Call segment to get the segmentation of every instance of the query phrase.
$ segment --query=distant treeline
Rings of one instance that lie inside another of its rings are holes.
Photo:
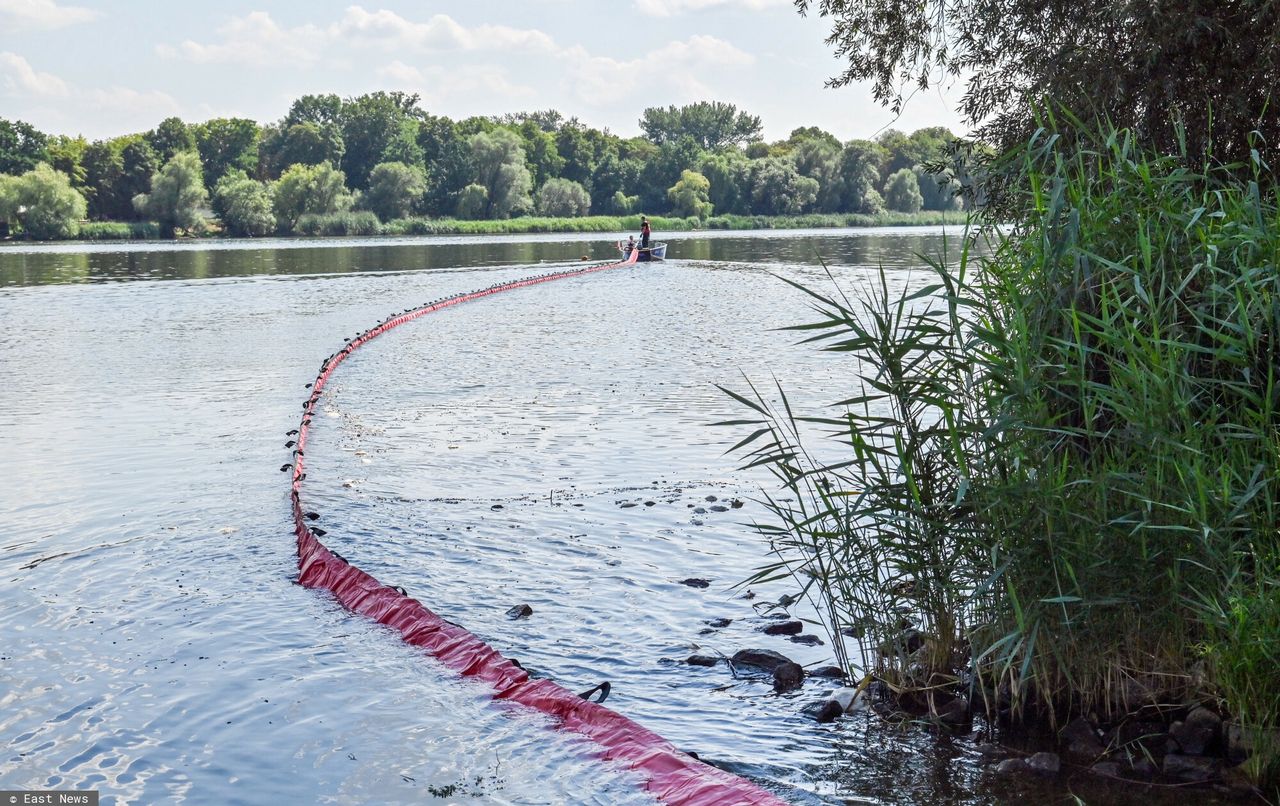
[[[950,173],[937,170],[955,137],[944,127],[923,128],[909,135],[891,129],[873,140],[842,141],[817,127],[796,129],[786,140],[764,143],[760,118],[718,101],[643,110],[642,137],[626,138],[567,119],[555,110],[455,120],[425,112],[413,94],[378,92],[346,99],[330,94],[297,98],[282,121],[264,126],[243,118],[220,118],[193,124],[169,117],[150,131],[90,142],[82,137],[50,136],[21,121],[0,120],[0,231],[40,239],[79,237],[132,237],[220,230],[232,235],[301,234],[343,228],[359,231],[429,231],[424,219],[498,220],[534,215],[549,218],[634,215],[640,212],[704,221],[715,215],[742,225],[745,217],[818,215],[839,216],[957,210],[963,206]]]

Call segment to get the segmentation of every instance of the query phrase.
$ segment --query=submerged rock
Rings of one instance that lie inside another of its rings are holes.
[[[716,665],[720,660],[715,657],[695,654],[690,656],[686,660],[686,664],[693,666],[711,667]]]
[[[506,612],[506,616],[510,619],[515,620],[532,616],[533,610],[528,604],[521,604],[512,607]]]
[[[801,635],[793,635],[788,639],[792,642],[798,644],[810,646],[820,646],[825,644],[818,636],[810,634],[803,634]]]
[[[735,653],[730,661],[736,666],[745,666],[752,667],[771,674],[778,666],[787,663],[793,663],[789,658],[775,651],[766,649],[744,649]]]
[[[969,701],[961,697],[955,697],[935,704],[934,716],[943,723],[954,725],[965,723],[969,719],[970,706]]]
[[[724,628],[728,626],[732,623],[732,619],[723,617],[712,619],[705,622],[709,627],[717,629]]]
[[[1165,755],[1163,766],[1163,771],[1165,775],[1185,781],[1203,782],[1215,777],[1220,766],[1218,760],[1200,756],[1173,754]]]
[[[790,620],[766,625],[760,630],[767,635],[797,635],[803,631],[803,624],[797,620]]]
[[[708,588],[711,584],[709,580],[700,578],[686,578],[688,579],[681,580],[679,584],[685,585],[691,587],[702,589]]]
[[[844,713],[844,710],[839,703],[833,700],[829,700],[819,704],[814,715],[817,722],[825,724],[833,721]]]
[[[775,668],[773,672],[773,687],[776,692],[782,693],[798,689],[803,685],[804,675],[802,667],[791,661],[786,661]]]
[[[1061,762],[1058,754],[1049,752],[1039,752],[1031,756],[1027,761],[1027,765],[1029,769],[1039,774],[1046,775],[1055,775],[1061,770]]]

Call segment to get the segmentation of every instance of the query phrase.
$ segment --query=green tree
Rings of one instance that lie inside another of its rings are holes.
[[[483,218],[489,206],[488,202],[489,196],[488,190],[485,186],[473,183],[465,186],[457,196],[456,209],[456,215],[463,219],[474,220]]]
[[[344,172],[326,163],[316,165],[294,165],[287,168],[273,186],[273,206],[279,229],[285,232],[292,232],[300,218],[305,214],[325,214],[347,210],[352,206],[353,196],[346,186]]]
[[[309,123],[322,127],[327,126],[340,126],[343,121],[343,102],[337,94],[329,94],[315,95],[303,95],[294,101],[282,124],[286,129],[294,125]]]
[[[954,210],[961,208],[961,198],[956,192],[958,187],[953,174],[950,170],[934,173],[922,166],[916,166],[913,170],[916,176],[922,197],[922,210]]]
[[[115,186],[113,195],[117,201],[113,204],[113,216],[122,219],[130,219],[138,217],[131,201],[136,195],[146,193],[150,190],[153,175],[162,168],[163,164],[155,150],[144,137],[133,135],[119,140],[122,170]]]
[[[527,167],[521,137],[507,129],[496,129],[490,133],[481,132],[471,135],[468,139],[474,184],[484,187],[487,193],[483,218],[504,218],[527,211],[531,206],[532,181]]]
[[[916,175],[910,168],[903,168],[890,176],[886,183],[884,198],[888,209],[901,212],[916,213],[920,211],[924,202]]]
[[[1251,132],[1280,133],[1280,105],[1274,101],[1275,76],[1280,76],[1280,4],[1269,2],[1220,2],[1216,0],[1085,0],[1047,5],[1039,0],[983,2],[872,0],[854,3],[843,0],[795,0],[802,15],[812,8],[832,21],[831,43],[848,65],[832,84],[871,81],[875,98],[899,111],[907,95],[926,88],[939,76],[967,75],[967,87],[958,109],[981,139],[1004,151],[1025,140],[1037,126],[1035,105],[1048,99],[1088,118],[1104,118],[1166,154],[1181,154],[1179,143],[1185,137],[1189,159],[1198,167],[1210,150],[1219,164],[1249,161]],[[1280,164],[1280,138],[1269,136],[1258,144],[1270,165]],[[1180,134],[1173,121],[1180,121],[1186,130]]]
[[[73,187],[80,189],[85,186],[86,172],[83,163],[84,153],[88,146],[88,142],[83,136],[71,137],[64,135],[57,135],[49,139],[46,146],[47,161],[53,169],[67,175]]]
[[[340,164],[344,149],[340,126],[330,123],[320,124],[308,121],[290,125],[283,124],[264,128],[259,145],[259,176],[276,179],[284,169],[293,164],[315,165],[326,162],[336,166]]]
[[[84,197],[72,187],[67,176],[44,163],[40,163],[32,170],[19,177],[16,186],[16,201],[20,211],[18,216],[25,232],[31,239],[46,240],[73,238],[78,234],[80,222],[86,215],[87,207]]]
[[[212,208],[230,234],[241,236],[260,236],[270,234],[276,226],[271,189],[267,184],[250,178],[242,169],[232,169],[216,183],[212,199]]]
[[[668,190],[668,200],[675,214],[684,217],[692,216],[701,219],[707,218],[714,208],[709,199],[710,183],[706,177],[700,173],[687,169],[682,172],[680,180]]]
[[[196,137],[188,125],[179,118],[171,117],[164,120],[153,130],[145,135],[147,140],[153,148],[162,164],[168,163],[176,154],[196,150]]]
[[[85,171],[85,191],[88,202],[88,212],[91,217],[98,220],[123,218],[132,214],[132,197],[128,197],[122,205],[118,192],[121,187],[124,170],[121,144],[113,141],[95,141],[86,148],[82,160]],[[149,189],[150,178],[148,174],[147,185]]]
[[[724,147],[741,145],[760,139],[762,123],[760,118],[738,110],[734,104],[719,102],[699,102],[681,107],[670,106],[665,109],[654,107],[645,109],[639,124],[646,137],[654,143],[660,145],[677,141],[686,136],[692,138],[703,150],[714,150]]]
[[[741,152],[734,150],[725,150],[706,155],[700,164],[699,171],[709,182],[708,198],[717,213],[742,215],[750,213],[751,171],[750,163]]]
[[[565,162],[560,170],[560,176],[578,183],[593,192],[593,178],[600,160],[610,147],[606,135],[595,129],[589,129],[579,125],[565,125],[556,132],[556,150]],[[612,149],[616,158],[616,144]]]
[[[398,92],[376,92],[343,101],[341,108],[342,139],[346,147],[340,164],[351,187],[362,190],[367,188],[370,173],[377,164],[388,160],[389,149],[395,141],[408,136],[416,146],[417,133],[401,126],[409,121],[420,121],[424,115],[418,107],[418,95]],[[415,164],[422,160],[418,157]]]
[[[16,230],[18,223],[20,177],[0,174],[0,236],[6,236]]]
[[[241,118],[215,118],[193,127],[198,151],[202,162],[204,175],[208,182],[215,183],[230,170],[249,172],[256,171],[258,163],[258,145],[259,131],[256,122]]]
[[[48,157],[46,151],[48,137],[26,122],[20,121],[11,121],[0,118],[0,173],[5,174],[17,175],[34,169],[39,163],[47,161]]]
[[[425,165],[429,167],[427,175],[427,188],[423,204],[424,212],[435,215],[447,215],[455,213],[458,195],[470,180],[469,147],[453,121],[446,117],[426,114],[419,123],[417,141],[423,152]]]
[[[667,190],[679,180],[684,170],[697,168],[705,153],[694,137],[685,135],[676,140],[667,142],[660,146],[656,155],[644,161],[641,170],[637,189],[641,198],[642,207],[652,211],[666,209],[668,205]]]
[[[536,210],[541,216],[574,217],[587,215],[591,207],[591,196],[581,184],[564,178],[551,178],[537,192]]]
[[[609,203],[609,208],[611,212],[617,215],[629,215],[639,211],[639,195],[633,195],[629,196],[620,191],[616,191]]]
[[[169,236],[177,229],[191,230],[203,221],[201,210],[208,200],[208,194],[203,182],[203,175],[199,154],[191,151],[175,154],[152,179],[150,193],[136,195],[133,201],[135,208],[145,216],[160,223]]]
[[[557,139],[551,134],[541,129],[534,120],[526,120],[520,127],[518,131],[524,142],[526,161],[535,188],[541,187],[547,180],[559,176],[565,165],[565,160],[559,153],[557,147]]]
[[[840,170],[841,147],[833,136],[821,137],[806,137],[796,140],[794,131],[792,158],[800,175],[810,178],[818,183],[819,189],[816,207],[823,212],[839,212],[843,199],[843,183]]]
[[[876,214],[883,210],[883,198],[877,189],[880,183],[880,167],[885,157],[885,150],[876,143],[865,140],[851,140],[841,152],[839,166],[841,201],[839,211],[866,214]]]
[[[373,212],[384,222],[407,216],[426,191],[426,177],[421,168],[400,162],[386,162],[375,166],[370,176],[369,188],[362,197],[362,205]]]
[[[751,168],[751,190],[752,212],[765,215],[794,215],[802,212],[816,201],[819,189],[818,183],[814,180],[800,175],[790,159],[775,156],[753,161]]]

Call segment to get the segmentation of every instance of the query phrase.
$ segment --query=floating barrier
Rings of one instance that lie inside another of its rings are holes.
[[[305,402],[299,427],[289,433],[294,460],[280,469],[292,472],[291,499],[298,555],[300,585],[329,591],[345,608],[398,630],[405,642],[426,650],[444,665],[466,677],[482,680],[493,687],[495,699],[518,703],[553,717],[560,729],[586,736],[602,748],[604,758],[625,764],[645,777],[647,790],[663,803],[702,806],[733,804],[781,805],[782,800],[744,779],[703,763],[673,746],[669,741],[621,714],[566,689],[550,680],[532,678],[525,670],[467,630],[442,618],[398,587],[386,586],[320,542],[326,531],[309,525],[318,515],[303,509],[301,491],[305,477],[305,448],[316,405],[332,374],[353,351],[388,331],[430,313],[511,290],[634,264],[639,251],[633,251],[627,261],[551,273],[508,282],[434,301],[397,313],[353,338],[322,363]]]

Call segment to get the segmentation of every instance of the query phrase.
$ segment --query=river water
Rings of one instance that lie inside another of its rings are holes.
[[[594,758],[591,744],[551,729],[546,717],[492,702],[483,684],[461,680],[388,630],[345,612],[326,595],[296,586],[284,442],[320,361],[360,329],[422,301],[613,255],[611,245],[591,236],[502,237],[0,247],[0,581],[0,789],[99,789],[105,803],[432,802],[649,803],[635,775]],[[743,432],[710,425],[744,413],[717,386],[771,385],[775,376],[803,407],[847,398],[858,368],[777,329],[811,317],[805,298],[779,278],[856,288],[882,266],[895,288],[926,280],[920,257],[956,248],[959,233],[915,229],[688,235],[672,239],[667,263],[620,269],[515,291],[425,317],[371,342],[340,368],[325,396],[308,451],[307,508],[320,511],[327,543],[388,584],[396,584],[533,670],[578,691],[610,680],[610,705],[712,763],[748,777],[797,803],[986,803],[1018,797],[1056,803],[1090,785],[1075,775],[1044,783],[998,781],[981,767],[972,736],[950,737],[861,714],[820,726],[800,711],[824,692],[817,682],[780,697],[764,682],[682,663],[689,654],[773,648],[808,666],[831,662],[830,649],[762,635],[766,604],[792,589],[790,583],[739,586],[764,559],[766,547],[750,527],[769,479],[724,452]],[[533,616],[513,622],[505,612],[528,603]]]

